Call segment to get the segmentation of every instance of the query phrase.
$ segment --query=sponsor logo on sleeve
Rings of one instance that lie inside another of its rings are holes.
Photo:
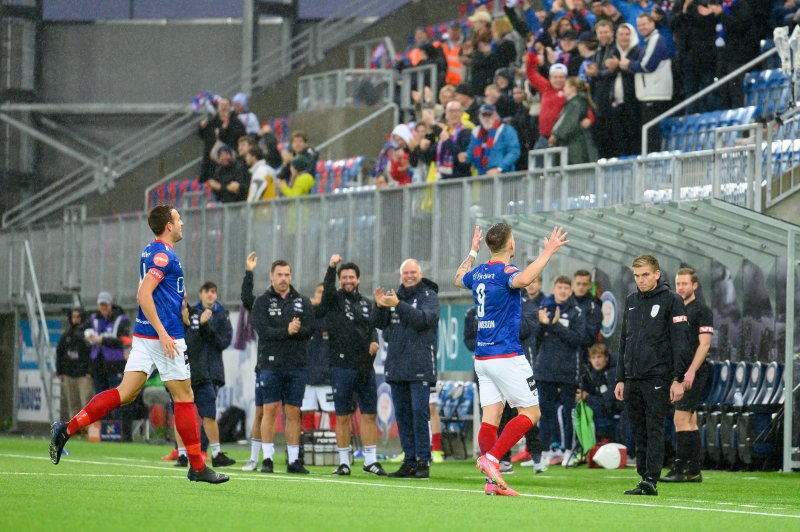
[[[714,333],[714,329],[713,326],[701,326],[703,327],[699,327],[699,333],[701,334],[705,333],[712,334]]]
[[[153,258],[153,263],[157,266],[163,268],[167,266],[169,262],[169,258],[168,255],[162,252],[158,252]]]
[[[682,315],[678,316],[674,316],[672,319],[674,324],[675,323],[688,322],[688,319],[686,315]]]
[[[163,280],[165,276],[164,272],[156,268],[151,268],[148,272],[149,276],[150,275],[159,281],[159,282]]]
[[[504,272],[506,274],[510,274],[518,271],[518,268],[515,266],[511,265],[507,265],[506,267],[505,265]]]

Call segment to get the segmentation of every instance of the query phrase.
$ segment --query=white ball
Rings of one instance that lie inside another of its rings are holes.
[[[609,443],[600,447],[592,457],[592,461],[606,469],[614,469],[625,468],[627,461],[627,450],[625,446],[617,443]]]

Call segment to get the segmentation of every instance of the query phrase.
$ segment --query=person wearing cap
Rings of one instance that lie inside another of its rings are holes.
[[[463,83],[457,86],[455,92],[455,100],[459,102],[466,116],[461,118],[466,128],[472,129],[479,123],[479,112],[480,104],[475,97],[475,94],[469,84]]]
[[[467,150],[467,163],[471,164],[476,171],[478,175],[492,175],[500,173],[513,172],[520,154],[520,146],[518,136],[513,127],[502,123],[497,114],[495,106],[490,104],[483,104],[480,108],[480,126],[474,129],[472,133],[473,137]]]
[[[206,183],[211,188],[216,200],[223,203],[241,201],[246,200],[249,183],[249,174],[245,175],[247,171],[243,171],[243,167],[235,163],[234,156],[234,149],[227,145],[224,145],[218,149],[219,165],[214,174],[213,178],[207,180]]]
[[[311,191],[315,183],[315,179],[311,174],[311,163],[307,156],[301,154],[294,157],[290,163],[291,175],[289,183],[284,180],[276,180],[282,196],[293,197],[308,195]]]
[[[561,38],[559,42],[560,51],[556,52],[556,59],[554,64],[562,64],[566,66],[568,76],[575,76],[579,75],[580,70],[583,59],[577,49],[578,35],[573,29],[565,33]]]
[[[246,94],[242,92],[238,92],[232,99],[233,107],[239,119],[245,128],[247,135],[254,135],[258,133],[260,129],[260,124],[256,115],[249,110],[248,104],[249,100]]]
[[[310,173],[314,176],[319,154],[310,144],[308,135],[304,131],[296,130],[291,133],[291,141],[290,150],[285,150],[281,152],[283,165],[279,171],[277,177],[285,181],[289,181],[291,177],[291,170],[290,166],[292,159],[298,155],[303,155],[309,160],[310,168]]]
[[[452,21],[448,26],[447,37],[438,43],[446,60],[447,68],[444,80],[446,84],[453,85],[457,85],[461,83],[463,78],[463,67],[460,56],[463,43],[463,39],[461,26],[458,21]]]
[[[549,71],[549,78],[545,78],[538,72],[539,58],[536,52],[532,50],[527,55],[526,73],[530,83],[541,96],[541,110],[539,116],[539,138],[534,145],[534,149],[546,148],[554,125],[566,101],[563,91],[568,71],[566,66],[558,63],[550,66]]]
[[[132,338],[130,333],[131,325],[130,320],[121,307],[113,304],[113,298],[109,292],[103,291],[98,294],[97,301],[98,310],[91,314],[85,334],[87,340],[92,347],[90,352],[92,376],[96,394],[120,385],[126,362],[126,354],[125,349],[131,345]]]

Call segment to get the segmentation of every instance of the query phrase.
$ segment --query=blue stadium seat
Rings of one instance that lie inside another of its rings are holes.
[[[765,373],[765,366],[760,362],[754,362],[751,367],[743,399],[744,405],[749,405],[754,404],[760,390],[763,384]]]
[[[742,361],[735,365],[732,377],[732,382],[727,394],[725,396],[720,402],[720,404],[727,405],[732,405],[743,398],[747,386],[750,368],[749,363]]]
[[[727,360],[719,363],[719,376],[715,387],[709,396],[707,402],[709,404],[720,404],[726,396],[733,383],[733,373],[734,367],[732,361]]]

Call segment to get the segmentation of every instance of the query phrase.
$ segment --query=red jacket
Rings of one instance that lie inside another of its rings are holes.
[[[541,108],[539,118],[539,135],[546,138],[551,136],[553,127],[558,119],[560,113],[566,102],[563,90],[556,91],[547,79],[538,72],[538,59],[535,53],[529,51],[526,72],[528,79],[532,85],[541,94]]]

